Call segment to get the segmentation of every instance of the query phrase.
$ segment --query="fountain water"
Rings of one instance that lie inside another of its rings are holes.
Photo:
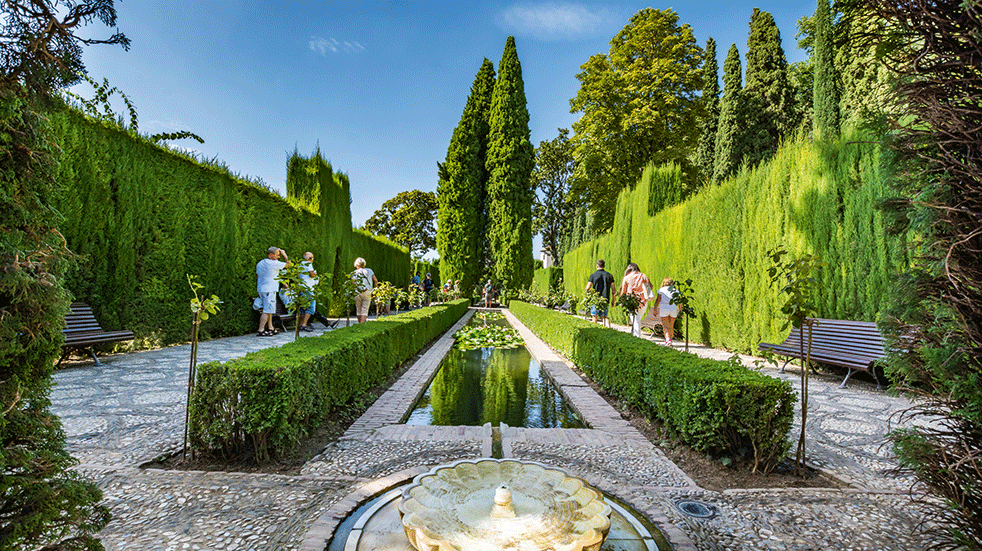
[[[403,490],[399,510],[403,526],[411,544],[419,551],[489,551],[503,549],[522,551],[599,551],[610,529],[611,508],[604,500],[602,494],[578,478],[570,476],[560,470],[535,463],[510,460],[482,459],[461,461],[447,466],[442,466],[416,478],[413,484]]]

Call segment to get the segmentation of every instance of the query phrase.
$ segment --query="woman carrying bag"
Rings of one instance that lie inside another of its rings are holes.
[[[647,306],[647,301],[655,297],[650,280],[645,274],[641,272],[637,264],[632,262],[627,265],[620,289],[619,294],[623,295],[630,294],[634,295],[639,299],[640,305],[637,311],[633,312],[628,312],[632,327],[632,336],[641,337],[641,331],[640,322],[644,317]]]

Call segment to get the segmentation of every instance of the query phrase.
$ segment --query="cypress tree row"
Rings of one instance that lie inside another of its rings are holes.
[[[510,287],[525,287],[531,283],[534,270],[532,248],[532,215],[533,191],[530,184],[530,176],[534,163],[534,149],[530,141],[529,118],[521,70],[514,39],[511,35],[507,40],[492,97],[488,142],[487,165],[489,176],[487,191],[488,225],[487,234],[494,265],[493,274],[495,279]]]
[[[796,127],[797,121],[797,111],[794,101],[794,91],[789,79],[787,63],[781,44],[780,32],[770,13],[754,8],[750,24],[750,33],[748,41],[746,80],[744,91],[745,111],[747,115],[747,149],[745,153],[749,164],[754,165],[774,154],[781,139]]]
[[[828,0],[818,0],[818,5],[816,13],[816,24],[814,50],[814,91],[813,95],[814,115],[814,130],[821,137],[833,138],[839,133],[840,117],[841,87],[835,65],[835,49],[832,40],[832,29],[831,12]]]
[[[440,178],[437,191],[438,209],[437,247],[440,257],[442,278],[460,280],[460,289],[470,289],[483,274],[484,264],[486,215],[485,210],[486,187],[488,176],[485,164],[489,124],[488,120],[495,79],[493,64],[486,58],[475,78],[460,121],[453,133],[445,162],[439,165]]]
[[[704,180],[712,180],[715,166],[715,151],[716,137],[720,114],[720,93],[718,67],[716,56],[716,42],[710,37],[707,41],[703,66],[703,80],[702,99],[704,107],[704,114],[700,122],[700,137],[695,162],[702,174]]]
[[[712,174],[712,181],[719,182],[731,175],[738,169],[745,152],[745,115],[743,110],[741,62],[737,46],[732,44],[724,61],[723,78],[724,88],[720,108],[715,146],[714,164]]]

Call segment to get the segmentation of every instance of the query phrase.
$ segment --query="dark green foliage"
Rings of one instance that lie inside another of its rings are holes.
[[[535,192],[533,210],[533,233],[542,233],[543,247],[551,256],[557,265],[561,266],[562,258],[559,254],[562,248],[561,243],[566,240],[571,227],[570,218],[576,206],[571,200],[570,194],[572,177],[574,173],[574,162],[571,144],[568,137],[568,129],[561,128],[557,137],[551,141],[542,141],[535,153],[535,166],[533,170],[531,186]]]
[[[372,269],[379,282],[388,281],[399,288],[412,277],[409,251],[393,243],[386,238],[378,236],[361,229],[356,229],[352,232],[349,258],[344,267],[346,273],[354,270],[354,260],[360,257],[366,259],[367,267]]]
[[[693,332],[693,339],[733,350],[754,351],[759,341],[781,342],[786,335],[780,311],[784,301],[769,282],[767,251],[782,244],[791,255],[815,254],[835,268],[821,271],[816,299],[821,317],[874,321],[883,310],[898,274],[907,268],[910,254],[905,234],[893,235],[888,231],[889,219],[875,207],[890,191],[892,157],[888,149],[865,143],[872,137],[852,130],[830,143],[812,143],[800,136],[785,144],[771,161],[687,198],[684,202],[652,215],[649,211],[653,186],[640,185],[620,198],[632,209],[620,209],[614,232],[584,244],[567,254],[563,264],[567,289],[578,293],[600,257],[607,261],[608,270],[618,278],[629,257],[656,283],[668,275],[680,281],[695,273],[693,289],[701,304]],[[658,167],[654,179],[680,180],[677,167]],[[618,320],[620,315],[615,308],[611,319]]]
[[[25,97],[13,90],[0,88],[0,249],[0,394],[3,410],[0,429],[0,549],[29,548],[71,536],[64,544],[68,549],[102,549],[93,535],[109,522],[108,508],[98,505],[102,495],[95,485],[68,469],[76,463],[66,450],[60,420],[49,412],[50,376],[63,339],[61,329],[70,298],[60,283],[71,255],[55,229],[60,217],[48,202],[56,190],[57,162],[47,122]]]
[[[509,36],[499,66],[489,113],[488,149],[486,163],[488,174],[487,195],[487,235],[493,266],[493,278],[507,288],[524,287],[531,283],[533,272],[532,231],[532,215],[533,191],[530,185],[530,177],[534,164],[534,149],[530,141],[529,118],[521,69],[514,38]]]
[[[703,59],[702,76],[703,80],[701,101],[703,102],[703,111],[699,124],[700,134],[695,163],[701,173],[701,180],[712,180],[715,167],[716,139],[720,114],[720,92],[718,68],[718,63],[716,57],[716,42],[710,37],[707,41],[705,52]]]
[[[408,249],[412,256],[421,256],[436,247],[436,231],[434,225],[438,206],[435,193],[414,190],[401,192],[395,197],[386,201],[364,224],[363,229],[384,237]]]
[[[886,204],[892,216],[920,236],[917,259],[911,272],[899,280],[889,312],[879,324],[890,336],[887,372],[894,377],[896,389],[917,394],[920,399],[904,414],[906,429],[891,434],[902,472],[916,476],[918,493],[933,550],[982,551],[982,315],[982,135],[982,3],[977,0],[872,0],[864,5],[872,11],[855,26],[877,29],[877,50],[896,73],[896,97],[902,116],[894,121],[896,145],[904,165],[895,187],[896,197]]]
[[[57,136],[64,153],[58,178],[66,184],[54,203],[66,218],[58,226],[71,248],[81,259],[65,281],[76,298],[91,304],[104,329],[129,329],[152,344],[187,341],[189,317],[186,300],[186,273],[198,274],[199,282],[224,300],[225,306],[202,330],[202,337],[243,334],[256,328],[250,298],[256,296],[255,266],[270,245],[285,249],[291,260],[300,261],[305,250],[315,253],[315,268],[320,274],[349,273],[355,256],[365,256],[380,272],[378,277],[406,278],[410,255],[398,246],[371,238],[371,254],[355,248],[351,225],[349,183],[345,175],[334,172],[318,150],[307,158],[295,153],[287,163],[287,185],[291,195],[286,200],[261,186],[231,176],[227,170],[191,159],[104,122],[90,120],[76,111],[60,110],[52,115]],[[332,296],[317,296],[321,310],[329,311]],[[343,279],[333,278],[332,285],[339,285]]]
[[[477,284],[485,270],[486,230],[486,187],[488,177],[486,159],[490,108],[495,79],[493,64],[486,58],[477,74],[460,121],[453,133],[445,162],[439,166],[439,182],[437,191],[438,213],[436,244],[441,260],[444,278],[462,281],[460,289],[468,289]]]
[[[106,40],[76,36],[84,26],[96,20],[113,27],[116,15],[112,0],[74,2],[66,6],[46,0],[31,1],[12,0],[4,3],[0,26],[0,411],[0,549],[53,549],[98,551],[104,548],[95,536],[109,521],[110,514],[95,483],[68,469],[77,463],[65,448],[65,436],[59,419],[51,413],[49,397],[53,364],[63,342],[62,329],[70,298],[63,285],[65,271],[73,257],[56,228],[62,217],[50,203],[58,188],[58,150],[49,122],[43,113],[52,103],[56,90],[77,82],[83,72],[82,45],[96,43],[129,45],[127,38],[118,32]]]
[[[747,141],[746,160],[752,166],[772,156],[783,138],[796,128],[799,119],[798,110],[794,100],[794,90],[789,79],[787,64],[781,43],[780,33],[771,14],[755,8],[751,17],[747,56],[746,80],[743,92],[744,110],[747,116]]]
[[[724,62],[723,90],[715,145],[714,166],[711,177],[714,182],[719,182],[735,173],[741,163],[746,151],[746,117],[742,92],[741,62],[737,46],[732,44]]]
[[[467,311],[468,303],[465,299],[387,317],[382,320],[345,327],[317,337],[304,338],[277,348],[265,349],[225,363],[213,362],[200,365],[190,406],[192,446],[199,451],[237,454],[246,450],[257,457],[280,456],[292,450],[296,442],[339,407],[359,397],[386,378],[393,370],[452,325]]]
[[[552,347],[572,361],[608,392],[660,420],[684,442],[695,449],[714,455],[736,456],[741,449],[753,450],[754,468],[768,472],[782,459],[789,446],[787,438],[792,425],[795,394],[790,384],[748,369],[739,364],[698,358],[570,316],[513,300],[510,309],[524,324]]]
[[[833,43],[832,24],[829,0],[818,0],[814,41],[814,92],[813,96],[814,114],[814,127],[820,136],[833,137],[838,134],[840,126],[840,117],[841,87],[835,65],[835,48]]]

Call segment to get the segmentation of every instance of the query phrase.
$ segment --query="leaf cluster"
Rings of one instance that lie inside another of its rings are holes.
[[[464,326],[454,334],[455,346],[461,350],[471,350],[479,348],[493,348],[506,349],[515,348],[525,344],[517,330],[499,325],[489,324],[473,325]]]

